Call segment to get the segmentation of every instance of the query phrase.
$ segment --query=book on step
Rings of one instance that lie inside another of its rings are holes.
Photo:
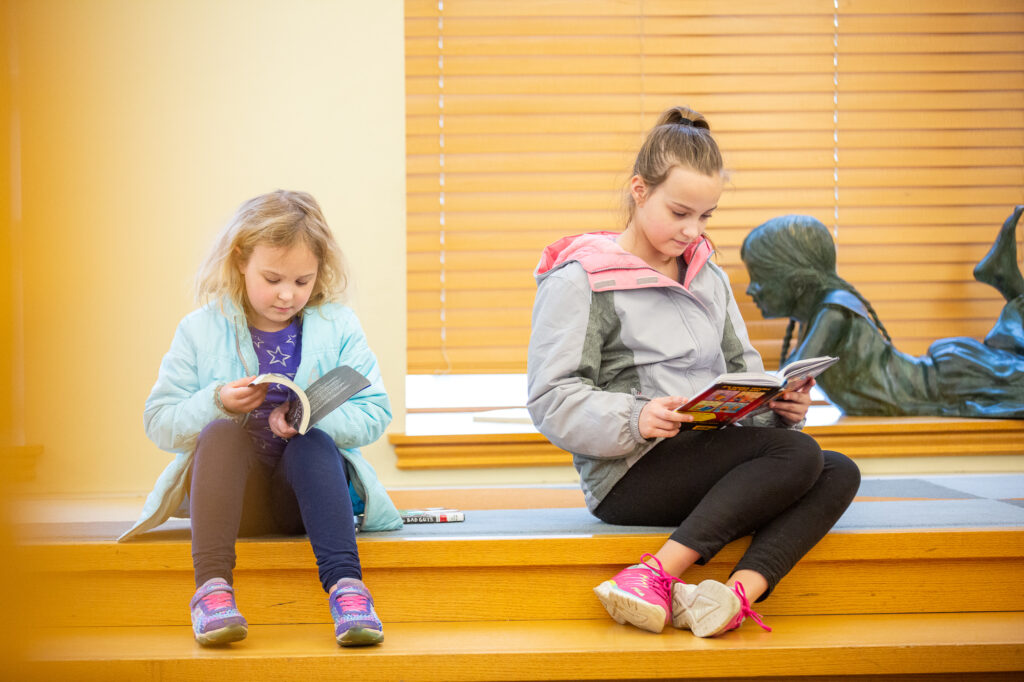
[[[776,374],[757,372],[722,374],[675,411],[692,415],[694,421],[681,424],[681,430],[708,430],[721,428],[768,409],[768,403],[776,396],[786,390],[794,390],[802,386],[807,380],[817,376],[827,368],[839,361],[838,357],[822,356],[798,361],[788,365]]]
[[[276,383],[290,390],[295,397],[286,416],[286,421],[301,434],[307,433],[315,424],[358,392],[370,386],[371,382],[363,375],[349,366],[341,365],[324,374],[311,384],[304,390],[283,374],[271,373],[258,375],[250,384]]]
[[[464,521],[464,512],[455,509],[445,508],[429,508],[420,510],[399,510],[404,523],[442,523],[459,522]]]

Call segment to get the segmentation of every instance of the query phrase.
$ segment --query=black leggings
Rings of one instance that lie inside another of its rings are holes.
[[[685,431],[658,444],[634,464],[599,504],[594,514],[605,523],[627,525],[679,526],[669,538],[700,553],[699,565],[707,562],[727,543],[752,533],[754,539],[734,570],[750,569],[764,576],[770,587],[759,599],[764,599],[801,558],[830,530],[852,501],[859,487],[860,473],[854,462],[838,452],[822,451],[812,437],[797,431],[780,428],[732,427],[714,431]]]

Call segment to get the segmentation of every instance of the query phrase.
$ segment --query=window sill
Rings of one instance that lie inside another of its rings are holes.
[[[834,423],[807,427],[804,431],[815,437],[823,449],[839,451],[855,459],[959,456],[1024,455],[1024,420],[994,420],[927,417],[843,417]],[[542,435],[532,431],[519,433],[389,434],[389,441],[395,448],[398,468],[405,470],[547,466],[571,466],[571,455],[548,442]]]

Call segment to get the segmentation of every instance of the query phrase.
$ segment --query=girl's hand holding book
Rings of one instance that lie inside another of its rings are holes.
[[[262,404],[265,399],[269,385],[265,384],[252,386],[248,385],[256,377],[248,376],[222,385],[218,388],[221,403],[226,411],[236,414],[246,414]]]
[[[790,425],[796,424],[804,419],[811,403],[810,390],[816,383],[814,378],[809,378],[796,389],[787,390],[780,394],[770,401],[769,406],[783,421]]]
[[[641,436],[647,439],[661,437],[672,437],[679,433],[680,423],[693,421],[693,417],[688,414],[674,411],[687,401],[683,398],[676,395],[651,399],[642,409],[639,417],[638,428]]]
[[[291,402],[285,402],[275,408],[268,416],[268,423],[273,433],[277,436],[286,440],[298,435],[298,431],[291,426],[288,422],[286,416],[291,406]]]

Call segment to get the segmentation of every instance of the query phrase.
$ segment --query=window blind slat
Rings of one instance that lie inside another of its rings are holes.
[[[445,102],[444,113],[446,118],[454,116],[492,116],[498,109],[508,116],[532,115],[537,116],[576,116],[583,110],[589,113],[616,114],[637,118],[641,106],[669,107],[669,101],[678,101],[678,94],[670,98],[638,93],[615,95],[589,95],[519,93],[502,95],[483,95],[459,97]],[[831,92],[791,92],[787,93],[718,94],[714,101],[718,111],[727,112],[735,116],[744,114],[751,120],[759,120],[763,114],[753,112],[790,111],[811,111],[832,113],[833,107]],[[436,129],[438,110],[436,95],[407,96],[407,117],[430,117]],[[1000,108],[1012,108],[1018,99],[1011,93],[990,92],[978,94],[992,102],[994,106],[984,106],[985,102],[980,102],[973,108],[995,108],[995,104],[1002,103]],[[863,108],[871,108],[872,99],[859,97]],[[948,94],[934,94],[935,98],[948,98]],[[896,95],[879,95],[880,99]]]
[[[444,88],[446,95],[560,94],[625,93],[667,94],[678,97],[683,85],[686,93],[697,95],[713,93],[727,95],[737,93],[815,92],[831,94],[833,90],[831,72],[773,74],[771,78],[748,74],[714,74],[688,73],[683,84],[678,75],[646,74],[642,82],[635,75],[596,74],[536,75],[473,75],[455,76],[445,73]],[[437,95],[438,72],[415,75],[407,74],[406,83],[407,93]],[[995,76],[1011,79],[1015,74],[999,72]],[[950,78],[955,79],[958,75],[965,79],[971,77],[963,74],[951,74]],[[994,89],[1002,87],[997,80]],[[945,83],[946,79],[938,78],[938,82]],[[930,89],[943,89],[932,85]]]

